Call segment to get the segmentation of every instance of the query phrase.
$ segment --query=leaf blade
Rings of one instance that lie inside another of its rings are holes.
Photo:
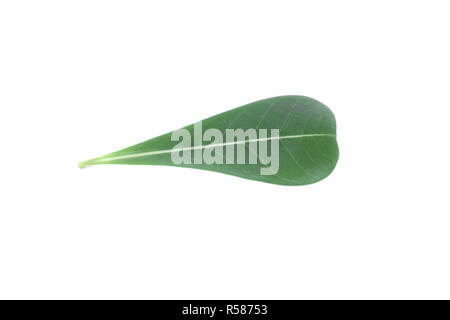
[[[334,116],[330,109],[314,99],[302,96],[281,96],[258,101],[245,105],[211,117],[202,121],[203,131],[212,128],[217,128],[225,137],[226,129],[268,129],[279,129],[279,171],[274,175],[265,175],[258,174],[259,165],[245,164],[224,165],[214,164],[173,164],[170,156],[179,141],[171,141],[171,132],[118,151],[80,163],[80,167],[96,164],[120,164],[180,166],[220,172],[248,179],[284,185],[303,185],[313,183],[321,180],[328,176],[334,169],[339,157],[339,152],[336,137],[336,124]],[[175,150],[182,151],[204,150],[206,148],[228,146],[226,141],[221,144],[210,144]],[[228,143],[234,146],[245,143],[246,153],[250,151],[248,147],[250,142],[259,143],[265,139],[258,138],[251,140],[242,140]],[[194,124],[182,128],[187,130],[193,138],[194,130]],[[268,145],[274,137],[268,137],[266,141]]]

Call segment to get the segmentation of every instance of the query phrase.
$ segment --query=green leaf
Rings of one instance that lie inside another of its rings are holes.
[[[323,104],[311,98],[300,96],[280,96],[251,103],[214,116],[202,121],[104,156],[81,162],[80,168],[97,164],[121,164],[178,166],[215,171],[240,177],[270,183],[284,185],[306,185],[322,180],[332,172],[338,160],[339,154],[336,138],[336,123],[333,113]],[[231,140],[232,132],[239,133]],[[241,133],[248,133],[244,137]],[[249,133],[256,133],[255,137]]]

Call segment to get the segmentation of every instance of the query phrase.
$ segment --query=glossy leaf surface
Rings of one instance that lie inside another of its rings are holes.
[[[211,117],[201,121],[202,133],[209,129],[217,129],[223,134],[223,141],[202,141],[200,146],[195,144],[188,148],[177,148],[179,140],[173,141],[171,132],[107,155],[89,160],[80,163],[80,167],[99,164],[169,165],[209,170],[269,183],[284,185],[301,185],[310,184],[321,180],[328,176],[334,169],[338,160],[339,154],[336,138],[336,123],[334,115],[329,108],[314,99],[302,96],[280,96],[251,103]],[[278,169],[276,174],[261,175],[261,168],[268,167],[267,163],[258,157],[257,163],[250,163],[249,159],[253,153],[259,156],[258,150],[251,147],[249,139],[256,144],[258,148],[266,143],[270,154],[272,140],[278,140]],[[175,164],[171,156],[175,149],[181,152],[188,152],[190,156],[195,157],[195,152],[202,152],[223,146],[223,163],[194,163],[194,159],[189,163]],[[225,141],[226,129],[255,129],[257,133],[262,129],[267,129],[267,138],[260,135],[253,139],[247,137],[242,140],[236,138],[233,142]],[[238,163],[237,156],[238,145],[245,145],[246,157],[245,163]],[[232,164],[227,164],[226,157],[230,156],[226,151],[226,147],[231,145],[236,148],[231,160]],[[195,124],[183,128],[189,132],[193,141]],[[271,129],[278,129],[278,138],[270,135]]]

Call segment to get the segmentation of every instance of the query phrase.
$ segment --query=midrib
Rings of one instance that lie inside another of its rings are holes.
[[[229,145],[236,145],[244,143],[256,142],[274,140],[294,139],[298,138],[313,137],[334,137],[337,135],[331,134],[304,134],[300,135],[293,135],[274,137],[262,138],[221,143],[222,144],[213,144],[197,146],[186,148],[178,148],[147,152],[133,154],[120,156],[116,156],[105,158],[93,159],[93,161],[98,162],[102,162],[118,160],[129,159],[149,156],[184,151],[189,151],[201,149],[217,147],[221,147]]]

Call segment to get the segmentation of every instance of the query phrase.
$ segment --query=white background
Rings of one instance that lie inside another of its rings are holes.
[[[0,191],[0,298],[135,298],[140,299],[189,298],[286,298],[290,299],[341,298],[450,298],[450,257],[449,154],[450,79],[449,10],[447,1],[274,1],[2,1],[0,5]],[[78,161],[108,153],[255,100],[283,94],[296,94],[314,97],[330,107],[337,118],[340,159],[332,175],[317,184],[301,187],[285,187],[255,182],[211,172],[168,167],[134,166],[100,166],[79,170]]]

